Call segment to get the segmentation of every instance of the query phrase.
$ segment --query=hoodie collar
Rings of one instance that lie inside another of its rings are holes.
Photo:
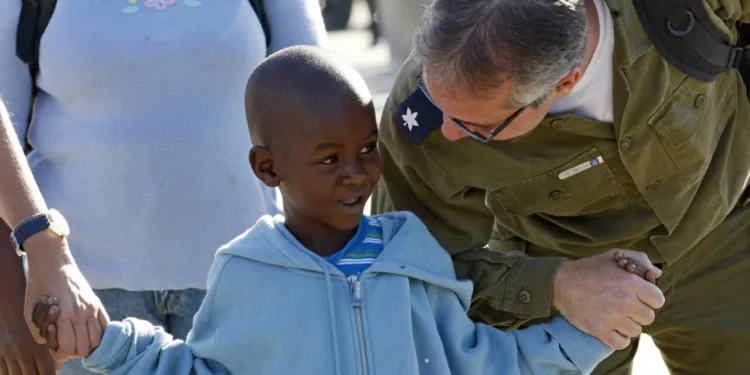
[[[376,261],[364,274],[376,272],[396,274],[419,279],[430,282],[437,279],[456,278],[451,262],[445,260],[450,256],[440,246],[421,221],[409,212],[396,212],[372,217],[382,225],[384,249]],[[255,226],[218,250],[217,256],[223,254],[236,256],[259,262],[282,267],[322,273],[329,272],[333,275],[344,276],[338,269],[323,258],[303,247],[284,226],[284,218],[280,215],[272,217],[267,215],[259,219]]]

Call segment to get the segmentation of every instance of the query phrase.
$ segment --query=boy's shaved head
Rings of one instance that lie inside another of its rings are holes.
[[[246,111],[254,145],[250,152],[249,161],[255,175],[269,187],[278,187],[283,198],[285,225],[305,246],[322,256],[331,255],[330,250],[342,247],[348,242],[361,220],[365,205],[380,176],[380,160],[377,148],[378,131],[371,95],[362,77],[339,57],[323,48],[298,46],[285,49],[270,56],[251,74],[246,91]]]
[[[362,77],[350,66],[334,53],[319,47],[305,46],[297,46],[282,50],[268,57],[252,73],[247,84],[245,101],[247,117],[253,144],[272,147],[279,135],[294,133],[302,128],[332,121],[350,106],[368,107],[372,105],[371,95]]]

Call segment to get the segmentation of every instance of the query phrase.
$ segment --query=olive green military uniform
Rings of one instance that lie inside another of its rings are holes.
[[[555,312],[551,305],[552,277],[561,259],[592,255],[614,247],[644,251],[665,270],[658,284],[668,299],[653,325],[645,328],[660,348],[673,374],[750,374],[750,209],[744,192],[750,178],[750,105],[738,71],[726,71],[711,83],[696,81],[670,66],[656,50],[645,33],[630,0],[607,0],[615,25],[614,88],[614,123],[603,123],[572,115],[548,116],[533,132],[516,140],[483,144],[469,138],[449,143],[438,130],[430,132],[419,146],[406,135],[414,126],[395,114],[400,104],[418,89],[415,78],[422,67],[412,56],[400,70],[383,115],[379,145],[383,162],[383,177],[373,197],[373,211],[413,210],[454,257],[457,274],[475,281],[475,300],[470,312],[473,317],[507,330],[549,318]],[[750,0],[706,0],[716,24],[736,41],[735,21],[750,22]],[[599,367],[598,373],[628,373],[637,344],[616,353]]]

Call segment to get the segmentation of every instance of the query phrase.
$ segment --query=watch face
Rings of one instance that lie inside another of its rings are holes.
[[[55,209],[51,209],[48,213],[48,217],[50,222],[50,229],[60,236],[69,236],[70,230],[68,224],[64,217]]]

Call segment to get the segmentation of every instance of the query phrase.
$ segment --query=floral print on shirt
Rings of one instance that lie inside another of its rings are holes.
[[[144,5],[145,7],[150,8],[154,8],[157,10],[164,10],[171,6],[175,4],[175,0],[145,0]]]
[[[167,9],[176,4],[176,0],[126,0],[129,4],[121,10],[125,14],[132,14],[137,12],[143,7],[148,8],[152,10],[163,11]],[[182,4],[189,7],[197,7],[201,5],[201,2],[198,0],[182,0]]]

